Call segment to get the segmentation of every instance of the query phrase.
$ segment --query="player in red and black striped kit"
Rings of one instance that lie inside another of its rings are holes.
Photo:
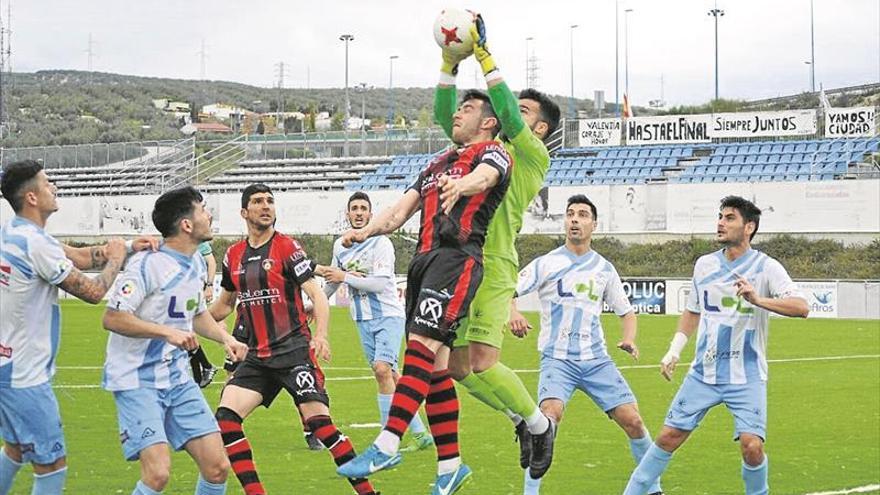
[[[418,247],[409,269],[407,284],[407,345],[402,376],[395,389],[388,421],[374,444],[354,460],[340,467],[336,472],[345,476],[364,476],[396,465],[401,460],[398,452],[400,439],[413,416],[424,400],[432,433],[438,450],[438,475],[434,493],[453,493],[470,475],[470,469],[461,462],[458,444],[458,423],[459,403],[447,369],[450,349],[458,322],[464,316],[482,278],[482,250],[488,225],[507,188],[512,165],[509,155],[494,139],[501,127],[486,94],[473,90],[466,93],[453,119],[452,132],[456,147],[435,157],[396,204],[383,212],[364,228],[344,233],[343,243],[362,242],[371,236],[390,233],[400,227],[420,208],[421,216]]]
[[[216,414],[226,450],[233,468],[247,495],[266,494],[253,463],[251,447],[242,429],[242,421],[260,404],[268,408],[282,388],[290,394],[309,428],[332,454],[338,466],[356,456],[350,440],[339,432],[330,418],[329,399],[324,387],[324,377],[315,357],[330,361],[330,348],[327,340],[329,305],[323,291],[313,277],[313,264],[296,240],[275,231],[275,206],[272,191],[265,184],[251,184],[242,193],[242,215],[247,224],[248,238],[228,248],[224,261],[220,295],[210,309],[215,320],[222,321],[232,312],[238,299],[239,322],[247,329],[249,353],[224,388]],[[358,495],[376,495],[371,485],[364,477],[348,479]],[[310,332],[303,304],[303,291],[312,300],[316,331]]]

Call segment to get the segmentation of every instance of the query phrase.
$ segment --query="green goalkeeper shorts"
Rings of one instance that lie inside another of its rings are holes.
[[[462,319],[458,328],[454,347],[462,347],[467,345],[471,342],[477,342],[501,349],[504,333],[508,327],[510,318],[510,303],[515,291],[515,285],[501,286],[492,284],[484,278],[471,303],[467,317]]]

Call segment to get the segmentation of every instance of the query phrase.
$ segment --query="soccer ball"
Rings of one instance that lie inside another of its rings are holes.
[[[474,14],[469,11],[452,8],[448,8],[443,10],[437,18],[434,24],[434,36],[437,43],[442,49],[447,50],[457,55],[464,56],[468,56],[473,53],[473,47],[474,41],[471,35],[470,30],[474,20]]]

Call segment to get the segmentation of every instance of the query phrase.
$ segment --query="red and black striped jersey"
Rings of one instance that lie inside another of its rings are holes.
[[[408,188],[420,193],[421,201],[420,231],[417,252],[423,253],[442,247],[460,248],[480,260],[488,226],[493,214],[501,202],[508,187],[511,170],[513,166],[512,160],[503,146],[493,140],[472,144],[463,148],[454,148],[435,157]],[[440,191],[436,184],[440,176],[447,175],[457,179],[469,174],[482,162],[497,169],[501,175],[499,181],[491,188],[473,196],[460,198],[448,216],[441,209]]]
[[[250,246],[246,240],[234,244],[227,251],[223,261],[221,286],[227,291],[237,293],[238,301],[238,320],[245,328],[248,336],[249,358],[257,357],[261,362],[309,345],[311,335],[303,305],[301,285],[314,276],[313,266],[302,247],[295,239],[276,232],[269,241],[256,248]]]

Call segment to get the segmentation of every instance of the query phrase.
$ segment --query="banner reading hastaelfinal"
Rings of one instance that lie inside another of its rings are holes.
[[[711,115],[707,114],[694,115],[665,116],[655,117],[637,117],[629,118],[626,122],[626,145],[632,145],[676,143],[691,143],[710,142],[709,126]]]

